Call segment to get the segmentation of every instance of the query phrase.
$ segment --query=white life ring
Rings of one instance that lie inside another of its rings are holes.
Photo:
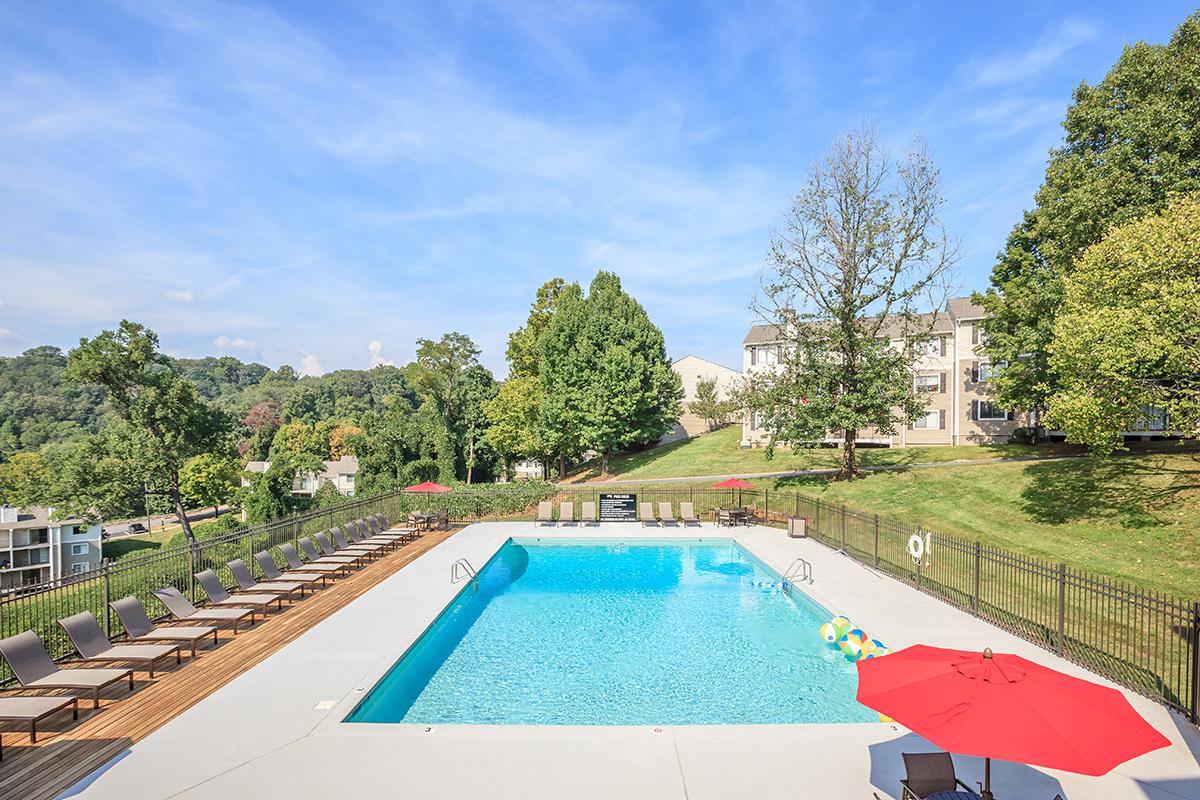
[[[914,533],[909,539],[907,545],[907,550],[912,559],[917,562],[921,561],[924,555],[925,549],[925,542],[920,534]]]

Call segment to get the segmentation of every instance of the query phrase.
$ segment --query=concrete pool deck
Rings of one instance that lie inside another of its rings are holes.
[[[780,573],[799,555],[813,563],[815,581],[800,588],[829,610],[849,616],[894,649],[917,643],[1018,653],[1067,673],[1106,683],[1082,668],[863,566],[811,540],[791,539],[772,528],[651,528],[615,523],[598,526],[536,527],[531,523],[480,523],[465,528],[137,744],[62,796],[93,799],[379,797],[456,798],[724,798],[763,795],[798,797],[861,798],[898,796],[902,752],[935,748],[899,727],[877,723],[750,726],[601,727],[344,724],[340,722],[463,586],[449,583],[451,563],[463,557],[480,568],[509,537],[642,538],[733,538]],[[1000,799],[1103,798],[1200,799],[1200,734],[1185,719],[1132,692],[1125,693],[1134,707],[1172,742],[1172,746],[1128,762],[1100,779],[1000,762],[993,765],[993,788]],[[982,760],[954,757],[960,778],[970,783],[982,777]]]

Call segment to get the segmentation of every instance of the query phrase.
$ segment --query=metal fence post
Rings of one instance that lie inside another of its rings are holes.
[[[1200,722],[1200,601],[1193,603],[1192,644],[1192,677],[1190,711],[1190,718],[1193,723]]]
[[[1066,563],[1060,562],[1058,566],[1057,640],[1057,652],[1062,657],[1064,650],[1065,610]]]
[[[105,636],[111,639],[111,609],[109,605],[111,588],[110,587],[109,561],[106,559],[102,562],[103,574],[103,593],[102,600],[104,608],[104,628]]]
[[[292,531],[292,543],[294,548],[298,550],[299,548],[298,542],[299,534],[299,522],[297,513],[293,511],[291,523]]]
[[[873,556],[873,564],[876,569],[879,565],[879,514],[874,514],[874,533]]]
[[[840,549],[845,552],[846,542],[846,527],[847,507],[845,503],[843,503],[841,509],[840,536]]]
[[[981,542],[977,540],[974,544],[973,594],[972,598],[973,610],[977,613],[979,612],[981,576]]]

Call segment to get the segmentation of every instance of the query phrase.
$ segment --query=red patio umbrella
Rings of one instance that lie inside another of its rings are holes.
[[[753,485],[739,478],[732,478],[713,484],[713,488],[749,489],[754,488]]]
[[[403,491],[408,492],[430,493],[447,492],[452,491],[451,487],[444,486],[431,481],[426,481],[419,484],[405,487]]]
[[[944,649],[918,644],[883,657],[858,661],[859,684],[857,701],[888,716],[946,751],[985,758],[985,800],[990,800],[990,760],[994,758],[1095,776],[1104,774],[1125,761],[1171,743],[1139,716],[1120,691],[1067,675],[1016,655]]]

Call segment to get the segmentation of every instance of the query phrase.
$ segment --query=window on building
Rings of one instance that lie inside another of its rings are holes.
[[[758,430],[762,427],[763,421],[761,412],[755,412],[751,417],[751,430]]]
[[[355,475],[351,474],[346,474],[342,476],[344,477],[346,485],[353,485],[355,481]]]
[[[1142,409],[1140,418],[1135,421],[1132,427],[1133,431],[1163,431],[1167,430],[1167,418],[1166,411],[1161,408],[1153,406],[1149,406]]]
[[[79,535],[87,533],[87,527],[81,525],[79,526],[69,526],[71,535]]]
[[[974,325],[975,338],[975,342],[979,344],[986,345],[989,340],[989,336],[987,332],[981,324],[978,323]]]
[[[983,362],[977,364],[975,380],[979,383],[985,383],[1001,373],[1007,365],[1003,360],[994,364]]]
[[[88,546],[85,544],[71,544],[71,555],[76,556],[86,555],[88,552]]]
[[[941,420],[942,412],[937,410],[926,411],[924,415],[916,419],[913,424],[913,429],[939,429],[941,426]]]
[[[84,563],[76,563],[71,566],[72,573],[82,573],[86,571],[88,567],[88,565]]]
[[[977,401],[977,419],[981,421],[998,421],[1007,420],[1009,416],[1009,412],[999,407],[993,401]]]
[[[915,375],[913,389],[917,392],[937,392],[941,391],[941,374],[928,374],[926,375]]]
[[[942,337],[935,336],[928,339],[917,342],[915,346],[916,355],[920,356],[935,357],[943,355],[943,346]]]

